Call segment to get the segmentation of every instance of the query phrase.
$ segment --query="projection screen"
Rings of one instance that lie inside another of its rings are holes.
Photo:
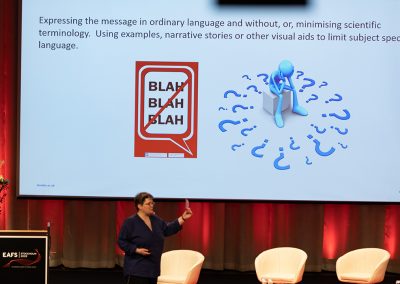
[[[159,198],[176,198],[232,200],[400,202],[399,161],[400,121],[399,66],[400,36],[398,26],[399,0],[346,0],[330,1],[314,0],[303,6],[229,6],[210,0],[85,1],[69,0],[21,0],[20,71],[19,196],[128,198],[140,191],[149,191]]]

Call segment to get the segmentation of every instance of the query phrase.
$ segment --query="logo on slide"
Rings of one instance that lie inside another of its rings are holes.
[[[197,132],[198,66],[198,62],[162,62],[136,61],[135,114],[135,130],[134,153],[134,157],[161,158],[197,158]]]

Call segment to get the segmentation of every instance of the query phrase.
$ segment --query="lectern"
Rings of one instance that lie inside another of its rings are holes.
[[[27,284],[25,283],[36,284],[47,284],[48,274],[49,238],[49,230],[0,230],[0,283]]]

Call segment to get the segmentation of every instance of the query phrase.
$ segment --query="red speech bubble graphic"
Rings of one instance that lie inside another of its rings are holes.
[[[134,153],[134,157],[171,158],[197,158],[197,108],[198,86],[198,62],[160,62],[138,61],[136,65],[135,114],[135,130]]]

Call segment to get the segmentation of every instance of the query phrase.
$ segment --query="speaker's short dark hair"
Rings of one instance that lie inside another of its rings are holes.
[[[138,204],[143,205],[146,199],[148,198],[153,199],[153,197],[150,193],[146,192],[140,192],[135,196],[134,201],[136,210],[138,210]]]

